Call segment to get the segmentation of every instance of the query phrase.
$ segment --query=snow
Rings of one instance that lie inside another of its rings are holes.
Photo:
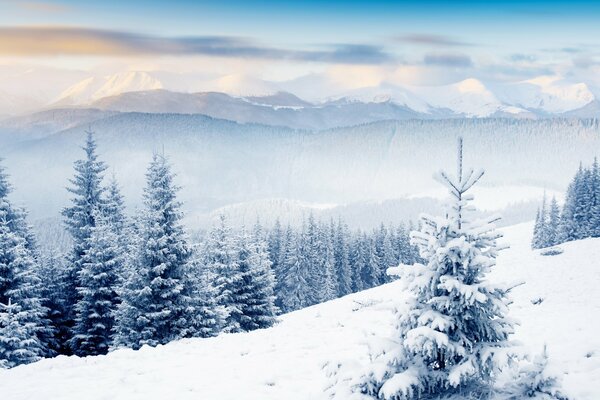
[[[52,104],[56,106],[88,104],[95,100],[124,93],[138,91],[155,90],[163,88],[163,84],[158,80],[146,72],[132,71],[127,71],[103,77],[89,77],[78,82],[64,90]]]
[[[393,330],[392,308],[400,304],[400,284],[396,282],[282,316],[281,322],[273,328],[240,334],[226,334],[212,339],[187,339],[154,348],[145,347],[138,351],[121,349],[104,356],[83,358],[63,356],[0,372],[0,394],[7,399],[157,399],[167,398],[190,399],[323,399],[329,398],[324,390],[328,385],[327,370],[338,362],[358,364],[367,362],[367,349],[386,339]],[[546,343],[550,359],[549,370],[562,378],[563,392],[572,398],[580,400],[597,399],[600,395],[600,338],[598,334],[600,307],[600,239],[589,239],[560,245],[564,252],[556,256],[542,256],[539,251],[531,251],[529,245],[533,223],[526,223],[503,229],[505,239],[512,246],[501,253],[490,277],[498,282],[527,282],[513,290],[513,304],[509,315],[520,321],[515,337],[532,353],[540,353]]]

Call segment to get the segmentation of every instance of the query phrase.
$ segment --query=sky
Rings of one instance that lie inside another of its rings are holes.
[[[318,79],[311,80],[315,97],[327,95],[330,87],[350,89],[387,83],[401,85],[442,85],[470,78],[494,82],[512,82],[550,75],[600,86],[600,2],[594,1],[330,1],[157,1],[153,0],[139,1],[42,1],[0,0],[0,84],[35,67],[59,82],[129,70],[156,71],[181,77],[192,90],[202,89],[202,83],[222,79],[226,86],[251,86],[258,81],[291,81],[317,75],[325,77],[327,86]],[[178,87],[187,85],[179,80]]]

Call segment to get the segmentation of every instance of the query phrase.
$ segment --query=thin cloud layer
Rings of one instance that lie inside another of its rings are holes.
[[[396,37],[396,40],[400,42],[415,44],[419,45],[438,46],[442,47],[447,46],[472,46],[473,44],[466,42],[460,41],[450,37],[441,35],[427,34],[412,34]]]
[[[363,64],[377,64],[392,61],[393,57],[380,46],[349,44],[332,45],[320,50],[293,50],[261,46],[246,38],[221,36],[164,37],[117,31],[81,28],[59,27],[0,27],[0,55],[21,56],[86,55],[120,56],[125,55],[201,55],[225,57],[292,60],[332,63]]]
[[[471,58],[467,56],[462,54],[448,53],[437,53],[435,54],[426,54],[424,58],[424,64],[429,65],[436,65],[452,67],[469,67],[473,65]]]

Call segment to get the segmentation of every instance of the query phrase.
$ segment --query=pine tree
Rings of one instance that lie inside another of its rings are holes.
[[[335,270],[337,278],[337,296],[339,297],[344,296],[352,292],[352,273],[349,260],[349,246],[348,242],[349,238],[348,229],[347,225],[343,223],[341,218],[339,218],[334,235],[334,248]]]
[[[353,278],[352,281],[352,292],[359,292],[369,287],[364,284],[363,272],[367,271],[368,255],[368,247],[367,242],[363,237],[363,233],[359,232],[354,239],[351,252],[351,266]]]
[[[310,298],[311,290],[308,275],[308,270],[302,259],[302,241],[289,226],[286,232],[286,251],[283,264],[282,272],[282,276],[278,278],[278,287],[277,294],[281,311],[285,313],[300,309],[311,305]]]
[[[489,391],[501,358],[507,355],[509,344],[507,338],[513,330],[512,324],[505,316],[509,302],[506,289],[494,286],[485,280],[486,275],[494,264],[498,249],[496,242],[500,235],[494,231],[494,223],[498,218],[473,221],[467,217],[472,197],[466,193],[483,176],[483,171],[475,174],[472,170],[462,174],[462,139],[459,143],[458,171],[456,179],[443,172],[438,178],[450,191],[452,198],[446,217],[424,216],[421,231],[412,233],[412,239],[419,247],[428,265],[401,266],[395,270],[412,295],[410,311],[398,315],[398,345],[376,358],[371,372],[359,380],[356,389],[376,399],[404,399],[435,398],[457,393],[463,396]]]
[[[36,272],[38,268],[28,242],[23,235],[24,231],[18,227],[23,227],[22,214],[14,209],[8,198],[11,188],[4,170],[0,168],[0,304],[5,305],[3,319],[0,336],[7,335],[0,340],[7,340],[5,352],[0,355],[0,363],[4,363],[11,367],[17,362],[31,362],[47,354],[46,339],[52,336],[49,322],[45,319],[48,310],[43,306],[40,296],[40,281]],[[23,358],[12,353],[6,353],[14,351],[23,353]]]
[[[590,207],[590,232],[589,232],[592,237],[600,237],[600,167],[597,158],[594,158],[591,174],[591,181],[590,189],[591,193],[592,203]]]
[[[549,212],[547,222],[546,247],[550,247],[559,244],[559,232],[560,214],[560,210],[557,201],[555,197],[553,197],[550,204]]]
[[[196,318],[193,325],[194,332],[192,336],[197,337],[210,337],[218,335],[224,322],[224,311],[217,305],[217,292],[215,288],[215,274],[206,265],[205,257],[200,256],[206,251],[197,248],[190,263],[190,273],[194,280],[193,291],[194,306]]]
[[[237,293],[242,284],[242,277],[238,263],[238,253],[231,229],[227,224],[225,215],[220,215],[218,224],[214,226],[209,236],[207,263],[209,268],[213,271],[216,276],[215,286],[218,294],[217,301],[218,305],[221,306],[225,313],[223,330],[226,332],[238,332],[241,330],[240,321],[242,313],[242,306],[239,301]]]
[[[323,268],[324,264],[324,252],[325,248],[320,235],[319,228],[311,211],[305,225],[303,222],[302,236],[301,234],[300,260],[307,273],[307,279],[309,286],[309,291],[307,299],[310,305],[319,304],[324,297],[324,284],[326,281],[326,276],[327,270]]]
[[[82,259],[82,267],[78,275],[78,291],[80,299],[76,305],[76,314],[71,347],[76,355],[82,356],[103,354],[107,353],[112,343],[113,330],[116,310],[120,301],[116,291],[120,283],[119,277],[123,268],[124,254],[117,235],[114,216],[110,219],[105,209],[105,215],[95,215],[96,224],[91,230],[86,251]]]
[[[338,287],[337,276],[335,267],[334,240],[334,233],[333,224],[329,230],[327,226],[323,226],[319,229],[318,236],[317,260],[320,264],[319,272],[322,280],[319,282],[320,286],[320,291],[318,301],[319,303],[331,300],[337,298],[337,291]]]
[[[12,303],[9,298],[8,304],[4,304],[0,303],[0,368],[11,368],[23,364],[34,362],[40,359],[39,343],[35,333],[31,328],[29,315],[17,304]]]
[[[362,275],[363,287],[366,289],[378,286],[382,283],[383,279],[381,275],[382,271],[381,270],[382,261],[378,251],[377,250],[377,240],[375,237],[369,238],[365,236],[365,240],[368,251],[367,256],[367,261],[361,274]]]
[[[41,286],[40,296],[42,299],[42,304],[48,311],[46,318],[53,333],[48,342],[48,356],[52,357],[58,354],[70,354],[71,350],[69,346],[69,341],[71,333],[66,322],[67,315],[69,314],[65,297],[66,287],[66,261],[64,256],[51,251],[41,257],[40,262],[39,274],[41,281]]]
[[[87,132],[86,142],[83,148],[85,155],[84,159],[76,161],[74,165],[75,177],[69,180],[72,186],[67,190],[73,195],[71,199],[71,206],[63,209],[62,214],[65,218],[64,222],[73,240],[73,248],[70,256],[66,275],[65,296],[69,313],[66,318],[67,328],[73,327],[75,316],[75,305],[79,299],[79,295],[77,291],[79,272],[82,268],[84,254],[88,248],[91,232],[96,223],[95,218],[97,211],[102,209],[103,203],[102,195],[104,190],[102,186],[103,174],[107,167],[104,163],[98,160],[97,145],[92,132]]]
[[[243,230],[239,238],[237,263],[242,280],[240,285],[237,289],[236,294],[241,310],[239,325],[241,331],[248,331],[270,327],[274,324],[277,311],[275,307],[275,298],[273,291],[275,280],[271,270],[271,264],[267,252],[267,246],[262,236],[262,229],[257,222],[252,237]]]
[[[187,274],[190,251],[181,223],[182,215],[180,209],[181,203],[176,200],[177,187],[173,182],[173,176],[166,158],[155,154],[146,174],[147,184],[144,190],[144,199],[145,211],[140,232],[141,236],[139,254],[121,294],[122,302],[118,308],[115,341],[115,345],[132,347],[136,349],[145,344],[152,346],[167,343],[172,340],[193,336],[196,319],[194,308],[192,278]]]
[[[283,237],[284,233],[282,229],[281,224],[278,217],[275,223],[273,228],[270,232],[268,236],[268,248],[269,258],[271,262],[272,269],[277,277],[279,274],[280,266],[282,262],[284,249]]]

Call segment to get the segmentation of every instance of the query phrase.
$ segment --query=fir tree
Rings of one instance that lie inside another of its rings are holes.
[[[337,298],[337,291],[338,287],[337,276],[335,268],[335,261],[334,246],[333,242],[334,238],[334,230],[323,226],[318,233],[318,240],[317,255],[316,259],[320,266],[319,270],[319,274],[322,280],[318,283],[320,286],[320,291],[318,299],[319,303],[331,300]]]
[[[226,332],[238,332],[241,330],[240,321],[242,313],[242,306],[237,295],[238,291],[242,284],[242,277],[239,269],[238,260],[238,253],[231,229],[227,224],[226,219],[224,215],[220,215],[218,223],[213,228],[209,236],[208,251],[208,266],[214,273],[216,277],[215,286],[218,294],[217,301],[218,305],[221,306],[225,313],[223,330]]]
[[[239,240],[238,266],[242,279],[241,284],[236,294],[241,306],[241,312],[239,324],[241,331],[248,331],[270,327],[274,324],[277,311],[275,307],[275,297],[273,291],[275,280],[271,270],[271,264],[267,252],[267,245],[262,237],[262,229],[257,222],[252,236],[242,231]]]
[[[205,257],[200,256],[204,251],[197,248],[190,264],[191,269],[190,273],[194,280],[193,291],[193,296],[196,318],[193,325],[194,332],[192,336],[199,337],[209,337],[218,335],[224,322],[224,311],[217,305],[217,292],[214,285],[215,279],[214,273],[206,266]]]
[[[369,238],[365,236],[365,240],[368,251],[367,261],[361,274],[362,276],[363,286],[365,289],[375,287],[381,284],[383,279],[381,275],[382,271],[381,270],[382,261],[379,253],[377,249],[377,238]]]
[[[92,229],[88,242],[87,249],[82,259],[83,264],[78,276],[78,291],[80,299],[76,306],[76,315],[71,346],[75,354],[81,356],[106,354],[111,344],[116,310],[120,301],[116,291],[120,282],[119,277],[123,267],[124,253],[114,226],[115,218],[109,218],[106,209],[103,215],[95,216],[95,225]]]
[[[180,210],[181,203],[176,200],[176,193],[179,188],[173,183],[173,176],[166,158],[155,154],[146,174],[147,184],[144,193],[145,212],[142,222],[139,255],[121,294],[122,302],[118,308],[115,341],[116,346],[127,346],[136,349],[145,344],[153,346],[193,335],[196,319],[193,296],[193,281],[187,273],[187,264],[191,253],[181,224],[182,214]]]
[[[277,293],[281,310],[285,313],[300,309],[311,305],[310,298],[310,285],[308,277],[308,270],[302,260],[302,242],[294,232],[289,227],[286,231],[286,252],[284,258],[282,272],[282,276],[278,278],[278,285],[279,289]]]
[[[550,204],[549,212],[547,220],[546,239],[545,247],[550,247],[559,244],[559,232],[560,214],[560,210],[557,201],[555,197],[553,197]]]
[[[5,305],[3,319],[2,331],[1,335],[8,335],[0,341],[8,340],[6,352],[0,355],[0,359],[10,367],[14,366],[16,362],[31,362],[48,353],[46,340],[41,340],[51,338],[51,329],[46,318],[47,310],[42,304],[40,296],[40,282],[37,272],[37,265],[27,240],[23,237],[24,231],[18,228],[23,226],[22,214],[16,212],[8,198],[11,189],[5,171],[0,168],[0,304]],[[22,359],[13,353],[6,353],[14,351],[25,354]]]
[[[339,297],[344,296],[352,292],[352,272],[350,267],[349,254],[349,248],[348,239],[349,241],[348,227],[343,223],[341,218],[339,218],[334,235],[334,248],[335,270],[337,278],[337,296]]]
[[[412,295],[409,312],[398,315],[398,346],[375,358],[372,370],[359,380],[356,389],[377,399],[404,399],[435,398],[457,393],[464,395],[488,392],[499,366],[498,361],[506,355],[509,347],[508,336],[513,330],[512,324],[505,316],[508,304],[507,289],[494,286],[484,278],[494,264],[498,248],[496,242],[500,235],[494,231],[494,218],[472,222],[467,216],[472,197],[466,193],[482,176],[483,172],[475,173],[471,170],[463,175],[462,160],[462,141],[459,141],[458,177],[453,178],[442,171],[438,179],[449,188],[452,198],[446,217],[424,216],[421,231],[412,233],[412,239],[419,247],[428,265],[401,266],[395,269]]]
[[[48,356],[52,357],[58,354],[69,354],[71,351],[69,344],[69,340],[71,336],[71,332],[66,321],[67,315],[69,314],[65,296],[66,288],[66,262],[65,257],[54,252],[50,251],[49,253],[42,256],[40,260],[39,274],[41,281],[41,290],[40,295],[42,299],[42,304],[48,311],[46,318],[53,333],[48,342]]]
[[[34,362],[40,359],[39,343],[35,333],[30,326],[30,316],[17,304],[12,303],[9,298],[8,304],[4,304],[0,303],[0,368],[11,368],[23,364]]]
[[[77,291],[78,283],[78,275],[83,265],[82,259],[88,248],[91,232],[96,223],[97,211],[102,209],[103,203],[102,195],[103,191],[102,182],[103,174],[107,167],[104,163],[98,160],[97,145],[92,132],[87,132],[86,142],[83,148],[85,155],[84,159],[76,161],[74,165],[75,175],[70,181],[72,186],[67,190],[73,195],[71,199],[71,206],[63,209],[62,213],[66,227],[73,240],[73,246],[66,275],[65,296],[69,313],[66,319],[67,327],[73,327],[75,314],[75,305],[79,299],[79,295]]]
[[[369,248],[366,240],[361,232],[358,232],[353,242],[351,253],[351,266],[353,278],[352,281],[352,291],[355,292],[361,291],[369,287],[365,285],[363,275],[367,270]],[[370,275],[367,272],[366,275]]]

